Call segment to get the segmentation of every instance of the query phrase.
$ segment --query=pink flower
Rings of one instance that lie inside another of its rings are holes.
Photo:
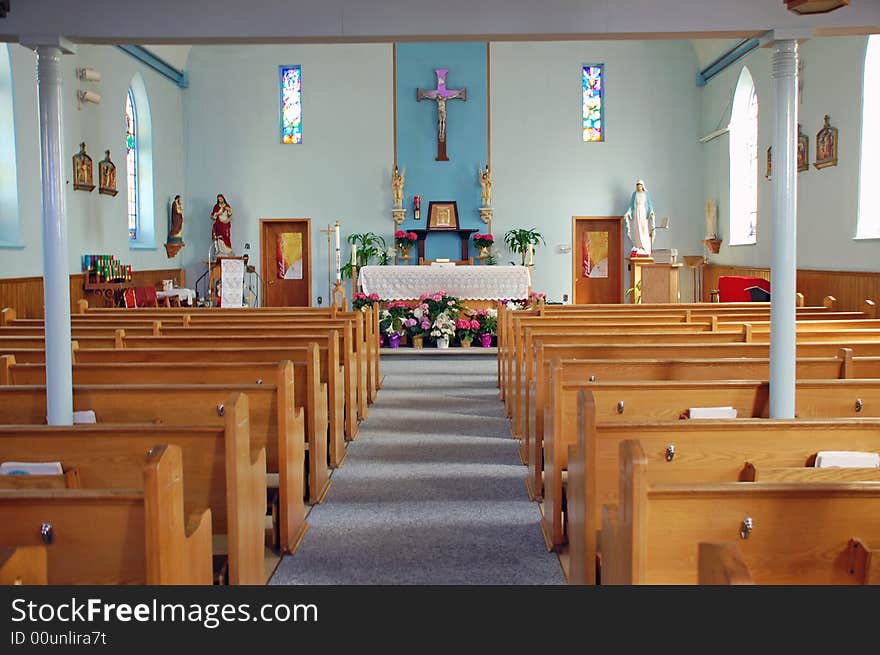
[[[380,299],[377,293],[371,293],[369,297],[370,300],[374,300],[378,301]]]
[[[404,238],[406,237],[406,233],[402,230],[399,230],[395,232],[395,238]]]
[[[446,302],[448,306],[454,306],[456,301],[450,300]]]
[[[412,327],[416,325],[417,321],[413,318],[409,318],[406,322],[406,326],[408,327]]]
[[[480,325],[479,321],[474,319],[470,321],[470,328],[474,330],[478,330],[480,327]]]
[[[470,325],[470,322],[466,319],[458,319],[456,322],[456,328],[459,329],[469,329]]]
[[[427,318],[423,318],[421,322],[421,328],[424,330],[428,330],[431,326],[429,321]]]
[[[440,302],[442,301],[442,297],[440,294],[436,294],[433,296],[433,300],[436,302]]]
[[[412,232],[408,232],[410,233],[407,233],[407,238],[412,241],[416,241],[417,240],[417,236],[416,233]]]

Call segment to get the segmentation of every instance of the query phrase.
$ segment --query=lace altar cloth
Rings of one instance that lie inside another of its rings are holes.
[[[416,299],[425,294],[443,291],[460,299],[481,300],[527,299],[530,289],[530,273],[528,267],[520,266],[365,266],[358,271],[359,283],[363,292],[369,295],[375,293],[383,300],[399,300]]]

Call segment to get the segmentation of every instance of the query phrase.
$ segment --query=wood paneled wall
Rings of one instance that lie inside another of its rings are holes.
[[[824,297],[830,295],[838,299],[837,309],[841,311],[861,311],[863,300],[868,299],[880,304],[880,272],[833,271],[813,270],[797,270],[797,291],[804,294],[806,306],[821,306]],[[703,267],[703,300],[709,302],[711,290],[718,288],[718,277],[727,275],[748,276],[771,280],[770,270],[766,268],[757,268],[717,265],[710,264]]]
[[[19,318],[43,318],[44,312],[43,277],[28,277],[26,278],[10,278],[0,279],[0,307],[14,307]],[[181,269],[156,269],[158,270],[133,271],[132,286],[149,286],[161,288],[163,279],[173,279],[178,286],[185,287],[185,271]],[[70,291],[72,312],[76,307],[76,303],[81,299],[88,299],[90,306],[98,307],[109,306],[103,295],[94,293],[86,293],[83,287],[83,274],[70,275]]]

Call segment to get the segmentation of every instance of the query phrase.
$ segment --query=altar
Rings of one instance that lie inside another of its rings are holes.
[[[531,287],[530,268],[522,266],[385,266],[369,265],[358,270],[358,280],[362,291],[368,295],[375,293],[383,300],[407,300],[416,299],[425,294],[441,291],[464,300],[486,300],[525,299],[529,297]]]

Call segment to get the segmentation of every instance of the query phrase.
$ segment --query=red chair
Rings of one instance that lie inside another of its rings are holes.
[[[123,291],[123,306],[126,308],[135,308],[139,305],[137,305],[135,290],[134,288],[128,288]]]
[[[756,287],[770,294],[770,282],[761,278],[746,276],[720,276],[718,282],[719,302],[749,302],[753,301],[753,293],[748,289]]]
[[[159,307],[156,291],[154,287],[136,287],[134,288],[137,307]]]

